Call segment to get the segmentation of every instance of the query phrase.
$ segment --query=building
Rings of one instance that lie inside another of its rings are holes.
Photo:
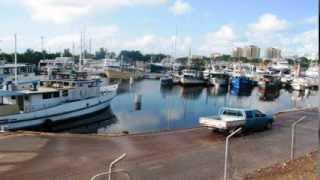
[[[240,47],[235,47],[237,48],[233,48],[232,52],[232,56],[235,57],[244,57],[244,49]]]
[[[273,59],[280,59],[281,57],[281,50],[276,48],[270,47],[266,49],[266,59],[272,60]]]
[[[256,59],[260,58],[260,48],[256,46],[252,45],[245,47],[243,51],[244,51],[244,57],[248,58],[249,59]]]
[[[214,59],[221,56],[223,54],[216,52],[214,53],[213,53],[209,56]]]

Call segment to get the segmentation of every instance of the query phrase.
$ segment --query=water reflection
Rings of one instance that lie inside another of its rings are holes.
[[[258,98],[262,101],[273,101],[277,99],[278,97],[279,99],[280,93],[280,89],[278,88],[258,88],[259,90],[260,96],[259,94],[260,98]]]
[[[81,133],[98,133],[100,129],[111,125],[112,124],[117,123],[117,119],[112,110],[109,106],[108,108],[102,110],[98,112],[88,115],[77,118],[72,119],[72,120],[41,125],[36,127],[30,128],[28,130],[40,131],[51,132],[60,132]]]
[[[196,100],[200,98],[202,94],[204,88],[202,87],[181,87],[181,97],[186,98],[184,99]]]
[[[224,86],[218,86],[216,87],[208,87],[207,90],[207,95],[210,96],[222,96],[226,95],[226,94],[228,91],[228,87]]]
[[[279,111],[295,107],[310,107],[319,106],[319,91],[307,91],[301,92],[288,89],[279,89],[275,90],[253,88],[246,90],[228,89],[224,88],[206,87],[183,87],[179,86],[167,87],[161,87],[159,81],[155,80],[144,80],[142,81],[137,81],[131,86],[127,83],[122,83],[120,92],[117,97],[112,100],[110,109],[101,113],[65,123],[52,126],[48,131],[59,132],[97,133],[117,133],[122,132],[137,133],[155,131],[166,129],[189,128],[199,126],[198,121],[199,117],[212,115],[218,113],[219,109],[224,106],[242,108],[257,108],[269,114],[272,114]],[[137,109],[135,105],[135,96],[141,94],[141,106]]]
[[[242,89],[231,87],[230,92],[231,95],[236,96],[240,96],[238,97],[244,96],[249,97],[247,96],[251,96],[251,95],[253,88]]]
[[[176,95],[180,94],[180,87],[178,86],[160,86],[160,92],[163,98],[165,98],[169,96],[178,96]]]

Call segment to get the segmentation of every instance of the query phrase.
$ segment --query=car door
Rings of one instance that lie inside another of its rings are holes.
[[[245,111],[246,120],[245,129],[247,130],[254,129],[255,123],[254,115],[253,111]]]
[[[255,115],[255,122],[256,120],[255,125],[257,127],[254,127],[258,130],[259,129],[264,129],[266,125],[267,121],[267,118],[265,114],[257,110],[255,110],[254,115],[255,113],[254,117]]]

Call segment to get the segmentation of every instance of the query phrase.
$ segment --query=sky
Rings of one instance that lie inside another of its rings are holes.
[[[209,55],[213,53],[231,54],[232,48],[252,45],[260,46],[262,55],[267,47],[281,48],[283,57],[295,55],[313,57],[318,56],[318,0],[230,0],[226,1],[220,0],[96,0],[0,0],[0,49],[5,52],[12,52],[14,48],[14,34],[17,33],[18,51],[22,52],[29,48],[41,50],[41,36],[44,36],[44,47],[47,51],[58,52],[68,48],[79,54],[80,44],[80,33],[85,32],[86,49],[89,49],[90,40],[92,51],[101,47],[106,48],[110,51],[118,52],[123,49],[134,50],[139,50],[145,53],[164,53],[176,56],[188,56],[190,49],[192,54],[199,55]]]

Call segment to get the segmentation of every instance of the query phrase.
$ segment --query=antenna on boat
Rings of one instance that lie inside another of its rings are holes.
[[[15,68],[15,84],[17,85],[18,82],[17,77],[18,70],[17,69],[17,34],[14,34],[14,54]]]

